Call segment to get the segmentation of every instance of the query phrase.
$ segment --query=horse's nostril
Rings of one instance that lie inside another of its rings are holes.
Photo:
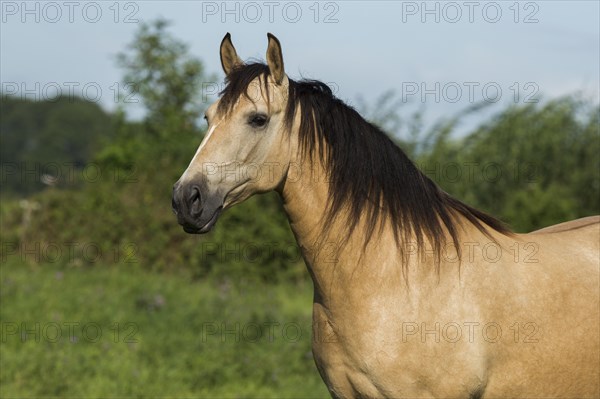
[[[200,192],[197,186],[193,186],[190,191],[188,200],[191,202],[192,202],[200,198]]]
[[[174,196],[172,196],[172,209],[173,213],[177,215],[178,213],[178,208],[177,203]]]
[[[190,204],[190,212],[192,216],[197,216],[201,214],[202,210],[202,204],[200,192],[199,188],[194,186],[191,190],[190,195],[188,199]]]

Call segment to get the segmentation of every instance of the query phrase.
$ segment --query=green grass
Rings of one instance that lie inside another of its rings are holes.
[[[164,397],[301,398],[330,396],[318,374],[310,351],[312,287],[308,283],[269,285],[240,281],[210,280],[194,281],[184,275],[155,274],[125,267],[60,268],[54,265],[27,266],[10,260],[2,266],[0,282],[0,319],[2,327],[0,363],[0,394],[3,398],[16,397],[40,398],[45,397],[109,398],[114,397]]]

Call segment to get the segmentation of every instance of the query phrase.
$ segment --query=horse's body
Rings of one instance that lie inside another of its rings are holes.
[[[314,83],[303,84],[287,80],[278,40],[270,36],[267,67],[242,65],[227,35],[221,46],[221,62],[230,82],[221,101],[207,110],[210,131],[174,190],[174,210],[186,231],[203,233],[211,229],[221,210],[242,201],[255,192],[278,190],[315,286],[313,313],[313,353],[320,373],[334,397],[451,398],[564,397],[599,397],[600,251],[600,218],[596,217],[565,223],[528,234],[511,234],[498,221],[449,197],[421,174],[390,141]],[[234,181],[224,170],[234,162],[252,166],[269,164],[269,172],[253,180]],[[252,86],[261,96],[239,95]]]
[[[371,239],[364,251],[363,238],[357,233],[342,251],[334,251],[329,245],[319,252],[323,238],[314,233],[320,217],[314,208],[326,209],[325,199],[315,195],[303,200],[311,191],[309,182],[297,191],[284,187],[283,196],[291,224],[316,284],[313,311],[315,334],[313,350],[319,370],[334,396],[342,397],[437,398],[464,397],[504,398],[599,397],[599,275],[600,217],[588,218],[556,226],[556,232],[550,229],[528,234],[509,236],[493,234],[499,246],[475,228],[468,229],[462,235],[463,253],[460,268],[452,253],[443,258],[437,275],[432,256],[429,262],[413,261],[408,269],[408,287],[401,274],[400,253],[389,230]],[[501,245],[502,253],[498,260],[495,252]],[[335,242],[335,231],[326,241]],[[487,255],[481,252],[487,243]]]

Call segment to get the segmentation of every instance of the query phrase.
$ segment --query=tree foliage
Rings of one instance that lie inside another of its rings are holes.
[[[132,42],[128,46],[126,50],[117,55],[117,64],[125,70],[124,81],[133,85],[134,91],[140,98],[147,112],[146,119],[147,129],[149,133],[168,139],[174,134],[196,129],[196,122],[203,113],[204,105],[199,101],[200,87],[204,74],[204,68],[202,62],[189,54],[187,45],[172,36],[167,30],[169,24],[166,20],[160,19],[149,23],[142,23]]]
[[[459,141],[445,137],[435,147],[444,149],[423,154],[421,161],[425,170],[436,170],[436,177],[439,183],[450,192],[472,204],[500,217],[509,223],[518,231],[527,231],[579,217],[597,214],[600,210],[600,139],[597,105],[590,105],[574,97],[565,97],[543,103],[509,107]],[[455,164],[457,172],[452,171]]]
[[[114,139],[115,131],[112,117],[96,104],[82,99],[65,97],[37,102],[3,95],[0,104],[0,158],[2,162],[2,194],[14,196],[30,194],[45,188],[42,177],[46,175],[60,185],[76,182],[78,176],[93,156],[104,145]]]

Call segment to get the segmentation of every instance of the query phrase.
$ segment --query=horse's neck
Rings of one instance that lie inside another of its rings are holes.
[[[347,237],[346,222],[343,216],[336,217],[330,226],[324,230],[328,200],[328,184],[325,173],[317,163],[311,164],[307,162],[289,170],[294,175],[289,175],[281,191],[286,213],[295,236],[315,285],[315,297],[329,307],[340,301],[362,301],[367,293],[384,292],[386,287],[396,294],[401,291],[405,283],[403,279],[403,268],[408,269],[414,278],[421,278],[413,273],[417,270],[433,270],[433,268],[424,268],[422,263],[418,267],[414,264],[403,265],[401,253],[390,230],[386,229],[382,232],[376,229],[372,237],[368,237],[368,245],[365,247],[364,222],[360,220],[351,236]]]
[[[411,255],[407,261],[403,256],[389,224],[382,231],[376,229],[372,237],[365,237],[365,221],[359,221],[353,233],[344,241],[347,235],[347,224],[343,215],[334,218],[332,225],[325,229],[329,187],[324,170],[318,163],[298,163],[288,172],[288,176],[280,192],[293,231],[315,285],[315,296],[326,303],[341,301],[364,300],[366,296],[385,298],[407,296],[414,300],[420,295],[426,295],[429,288],[438,286],[440,280],[455,283],[460,271],[459,263],[453,258],[452,254],[445,253],[451,261],[445,261],[443,257],[440,264],[436,267],[431,244],[425,239],[425,258],[417,256],[416,247],[404,247],[405,251],[404,255]],[[473,226],[465,222],[462,237],[477,241],[489,241]],[[401,237],[402,242],[409,243],[416,241],[408,237]],[[463,254],[462,266],[468,261],[469,254]]]
[[[331,248],[329,237],[333,231],[329,231],[328,236],[323,236],[323,221],[325,220],[328,195],[328,186],[322,170],[318,165],[304,162],[295,164],[289,170],[286,181],[281,192],[285,209],[293,232],[311,273],[318,272],[323,261],[321,251],[324,247]]]

